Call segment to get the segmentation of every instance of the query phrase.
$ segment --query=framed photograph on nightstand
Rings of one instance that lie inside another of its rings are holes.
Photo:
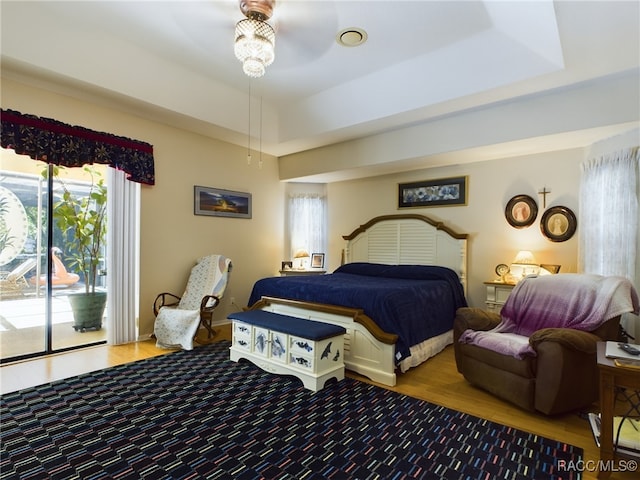
[[[311,258],[311,268],[323,268],[324,266],[324,253],[312,253]]]
[[[540,264],[540,267],[546,270],[552,274],[556,274],[560,272],[561,265],[544,264]]]

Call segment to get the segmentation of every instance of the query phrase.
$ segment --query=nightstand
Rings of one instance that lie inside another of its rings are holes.
[[[624,398],[626,404],[623,410],[632,414],[638,412],[640,408],[640,371],[635,368],[629,368],[617,366],[614,360],[606,357],[606,342],[597,342],[597,362],[599,371],[600,387],[600,426],[593,432],[600,449],[600,457],[598,479],[608,479],[612,471],[625,471],[616,469],[619,465],[618,461],[621,457],[628,460],[627,466],[632,465],[637,465],[638,455],[636,450],[628,449],[623,446],[614,448],[614,408],[618,397]],[[594,430],[592,419],[594,414],[590,414],[590,422]]]
[[[326,274],[326,270],[317,269],[301,270],[291,269],[289,270],[280,270],[279,272],[281,276],[302,276],[317,275],[321,275]]]
[[[484,282],[486,289],[486,297],[485,301],[488,310],[496,313],[500,313],[501,309],[509,295],[515,286],[516,285],[495,281]]]

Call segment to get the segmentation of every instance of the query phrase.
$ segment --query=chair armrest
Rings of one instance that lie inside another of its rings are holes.
[[[202,300],[200,308],[201,312],[212,312],[219,304],[221,300],[220,297],[213,295],[205,295]]]
[[[160,308],[165,306],[170,307],[176,306],[182,298],[167,292],[165,292],[158,295],[155,300],[153,306],[153,311],[155,316],[157,316]],[[172,303],[167,303],[168,300]]]
[[[461,307],[456,312],[456,316],[454,320],[454,338],[456,342],[460,336],[465,330],[469,329],[477,331],[484,331],[493,329],[500,323],[501,319],[499,314],[478,308],[470,307]]]
[[[595,354],[597,342],[601,341],[600,337],[592,333],[568,328],[546,328],[537,331],[532,334],[529,339],[530,344],[536,351],[542,342],[554,342],[571,349],[588,354]]]
[[[548,328],[535,332],[530,338],[530,343],[537,353],[536,362],[536,383],[534,404],[536,409],[548,415],[562,413],[587,407],[598,398],[598,371],[596,357],[596,345],[600,338],[592,333],[570,329],[554,328]]]

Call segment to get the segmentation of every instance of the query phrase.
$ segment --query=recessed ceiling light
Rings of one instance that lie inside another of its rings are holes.
[[[367,40],[367,33],[363,29],[355,27],[349,27],[339,32],[336,37],[337,43],[343,46],[348,47],[353,47],[361,45]]]

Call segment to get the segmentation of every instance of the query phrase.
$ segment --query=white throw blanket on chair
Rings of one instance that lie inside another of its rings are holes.
[[[220,298],[222,297],[228,281],[228,276],[231,260],[221,255],[211,255],[199,258],[192,270],[185,291],[176,307],[164,307],[160,308],[154,327],[154,331],[157,341],[156,345],[161,348],[182,348],[190,351],[193,347],[193,339],[196,334],[200,321],[200,310],[202,299],[208,295],[214,295]]]

